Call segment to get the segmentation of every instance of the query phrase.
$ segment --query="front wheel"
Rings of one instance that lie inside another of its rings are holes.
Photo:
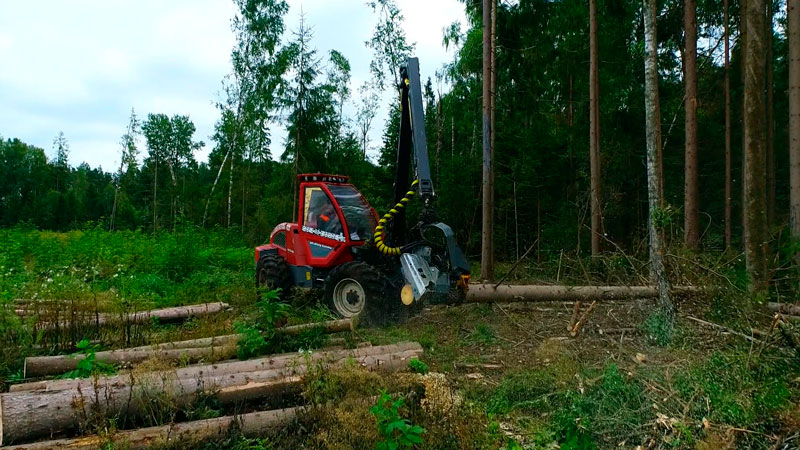
[[[276,289],[280,289],[278,296],[278,300],[285,301],[289,296],[292,285],[291,277],[287,263],[280,255],[274,254],[266,254],[261,256],[256,266],[256,274],[255,278],[257,291],[258,300],[261,300],[263,295],[267,292]]]
[[[376,325],[381,325],[391,320],[391,316],[386,294],[386,288],[387,284],[384,276],[374,267],[363,262],[356,262],[343,263],[331,271],[325,282],[325,298],[331,310],[337,315],[343,318],[352,318],[359,315],[359,323],[367,326]]]

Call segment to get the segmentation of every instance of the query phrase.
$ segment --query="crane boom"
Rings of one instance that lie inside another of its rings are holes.
[[[418,180],[418,190],[425,206],[429,206],[435,194],[431,175],[427,145],[423,104],[423,97],[421,88],[418,57],[411,57],[400,69],[401,80],[400,84],[401,102],[401,124],[398,145],[395,187],[395,202],[399,201],[405,194],[410,186],[409,173],[413,154],[414,179]]]

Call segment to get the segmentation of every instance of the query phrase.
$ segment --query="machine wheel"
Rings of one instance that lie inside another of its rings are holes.
[[[280,288],[279,298],[282,302],[288,298],[292,285],[292,283],[288,267],[285,260],[279,255],[275,254],[266,254],[261,256],[256,266],[256,273],[255,277],[258,299],[261,300],[262,293],[273,289]]]
[[[342,264],[331,271],[325,282],[325,298],[331,310],[340,317],[349,318],[359,315],[360,324],[365,326],[380,325],[392,320],[391,309],[386,294],[386,278],[375,267],[363,262],[356,261]]]

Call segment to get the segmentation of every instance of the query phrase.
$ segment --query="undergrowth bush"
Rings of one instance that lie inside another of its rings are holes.
[[[688,412],[697,419],[706,417],[713,422],[765,432],[771,431],[778,426],[777,412],[790,405],[791,398],[798,395],[796,381],[800,375],[800,367],[795,360],[765,355],[757,361],[747,354],[715,352],[707,361],[684,370],[676,378],[675,387],[688,405]],[[792,392],[792,382],[796,386]]]

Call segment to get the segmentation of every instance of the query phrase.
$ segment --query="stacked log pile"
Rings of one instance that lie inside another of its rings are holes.
[[[135,365],[154,358],[168,362],[180,362],[193,363],[205,360],[219,360],[231,358],[236,354],[236,344],[241,337],[240,333],[220,336],[172,342],[148,346],[144,346],[108,351],[95,352],[96,361],[124,366]],[[75,369],[80,361],[86,357],[83,355],[60,355],[52,356],[29,357],[25,359],[24,376],[28,378],[59,374]],[[274,331],[281,334],[297,335],[310,330],[318,330],[323,333],[335,333],[355,330],[357,319],[343,319],[316,323],[291,326],[279,328]]]
[[[423,352],[419,344],[410,342],[348,350],[325,351],[308,354],[296,353],[215,364],[191,366],[175,370],[96,377],[91,379],[42,381],[15,386],[13,390],[0,396],[0,445],[29,441],[81,428],[88,417],[141,417],[147,413],[149,401],[155,397],[168,398],[178,407],[188,405],[200,393],[214,398],[223,406],[254,400],[280,398],[299,391],[302,378],[310,369],[318,367],[328,368],[342,365],[349,361],[371,370],[392,371],[405,369],[411,359],[420,357]],[[221,418],[182,426],[189,433],[214,434],[213,430],[229,427],[232,419]],[[162,435],[167,428],[156,427],[152,429],[127,432],[131,440],[147,441],[154,434]],[[72,444],[53,442],[30,447],[20,446],[10,448],[53,448]],[[255,415],[252,423],[273,424],[262,416]]]

